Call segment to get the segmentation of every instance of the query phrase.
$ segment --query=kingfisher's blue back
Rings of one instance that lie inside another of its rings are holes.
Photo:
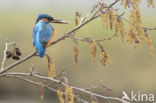
[[[51,41],[52,38],[54,33],[54,30],[50,24],[49,24],[50,22],[48,18],[52,16],[50,16],[45,14],[40,14],[37,19],[36,22],[36,24],[33,30],[32,37],[33,35],[33,42],[32,40],[34,47],[35,45],[36,50],[38,54],[41,58],[44,57],[45,51],[46,51],[46,47],[49,41]]]

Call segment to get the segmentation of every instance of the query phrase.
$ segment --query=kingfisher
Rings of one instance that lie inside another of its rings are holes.
[[[54,38],[55,32],[54,28],[52,27],[50,23],[57,23],[68,24],[71,22],[62,20],[55,19],[51,16],[47,14],[39,14],[37,18],[35,23],[35,27],[33,29],[32,35],[33,39],[32,42],[34,46],[36,49],[36,51],[40,57],[41,58],[43,58],[45,54],[46,48],[50,46],[52,43]]]

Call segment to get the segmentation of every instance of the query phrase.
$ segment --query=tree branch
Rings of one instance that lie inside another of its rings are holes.
[[[97,15],[95,15],[86,21],[81,24],[80,24],[65,34],[52,43],[51,46],[65,39],[65,38],[71,36],[69,35],[82,27],[93,20],[99,17],[101,15],[99,14]],[[20,60],[8,66],[2,70],[1,68],[0,73],[1,74],[5,72],[18,65],[19,64],[20,64],[29,59],[37,54],[37,52],[32,52],[32,53]],[[107,9],[111,8],[112,6],[116,4],[119,0],[115,0],[114,2],[107,7]]]
[[[4,70],[4,66],[6,59],[7,56],[6,53],[8,49],[8,46],[14,44],[15,42],[8,43],[6,42],[5,46],[4,55],[1,67],[1,70]]]
[[[61,84],[62,86],[66,86],[67,84],[67,83],[62,81],[55,78],[51,78],[44,76],[39,75],[32,72],[30,73],[11,72],[6,73],[8,72],[7,71],[20,64],[31,58],[37,54],[37,52],[33,52],[31,53],[27,56],[18,61],[13,63],[10,65],[6,67],[4,67],[4,66],[6,59],[6,52],[8,48],[9,45],[13,43],[7,43],[7,41],[5,45],[4,56],[0,72],[0,77],[5,77],[16,78],[38,86],[41,86],[41,83],[39,82],[34,81],[30,79],[28,79],[28,77],[32,77],[36,78],[40,80],[48,80],[57,83]],[[84,38],[76,38],[74,32],[78,30],[90,22],[100,17],[101,10],[103,11],[103,7],[105,11],[101,13],[105,13],[104,14],[109,11],[110,7],[111,8],[120,0],[116,0],[108,6],[106,7],[101,6],[102,8],[98,9],[96,8],[93,15],[88,19],[88,18],[92,12],[93,8],[88,14],[81,18],[80,24],[75,27],[68,32],[63,35],[53,42],[52,42],[51,46],[67,38],[71,38],[76,41],[77,40],[88,42],[92,39],[88,37]],[[95,96],[99,98],[110,100],[114,100],[119,101],[125,103],[130,103],[122,99],[115,97],[109,97],[98,94],[85,89],[69,85],[76,91],[79,91],[86,94],[93,96]],[[115,32],[111,37],[99,39],[95,40],[100,47],[104,50],[102,46],[101,46],[99,42],[106,40],[110,40],[115,37],[116,37],[117,32]],[[49,86],[51,85],[45,84],[44,83],[44,87],[52,91],[57,92],[57,89],[54,89]],[[120,15],[114,15],[118,18],[120,18],[129,23],[130,22],[121,16],[125,14],[123,13]],[[84,103],[88,103],[88,102],[80,98],[74,94],[74,97],[77,98]],[[156,30],[156,28],[151,28],[141,27],[145,30]],[[62,93],[65,94],[65,92]]]
[[[27,73],[13,72],[8,72],[10,73],[5,73],[0,75],[0,77],[6,77],[4,76],[9,77],[11,77],[20,79],[31,83],[32,84],[34,84],[39,86],[42,84],[38,83],[37,83],[31,80],[24,78],[26,76],[31,76],[41,80],[47,80],[57,83],[62,84],[64,86],[67,84],[61,81],[56,79],[43,76],[35,74]],[[109,97],[105,96],[95,93],[92,92],[85,89],[73,86],[71,86],[72,88],[78,91],[81,91],[83,93],[87,93],[85,94],[91,95],[104,99],[115,100],[120,101],[126,103],[130,103],[122,99],[115,97]],[[52,91],[56,92],[58,91],[52,88],[48,87],[48,85],[45,85],[46,88],[52,90]]]

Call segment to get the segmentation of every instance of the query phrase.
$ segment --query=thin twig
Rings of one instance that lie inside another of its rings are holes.
[[[23,62],[36,55],[37,52],[34,52],[32,53],[20,60],[16,62],[15,62],[12,64],[8,66],[2,70],[0,71],[0,75],[1,74],[9,70],[19,64]]]
[[[14,44],[15,42],[8,43],[7,41],[6,41],[4,53],[4,55],[1,67],[1,71],[5,70],[4,69],[4,67],[7,55],[6,57],[6,55],[7,49],[8,51],[8,46]]]
[[[38,82],[33,81],[29,79],[24,78],[20,76],[14,75],[4,75],[7,77],[20,79],[24,81],[28,82],[32,84],[34,84],[38,86],[40,86],[42,85]],[[45,85],[44,86],[44,87],[55,92],[56,92],[58,91],[54,89]]]
[[[156,26],[155,28],[151,28],[145,27],[143,25],[142,29],[150,31],[156,30]],[[130,21],[122,17],[121,17],[125,22],[130,23]]]
[[[30,73],[26,73],[12,72],[8,72],[10,73],[5,73],[1,75],[0,74],[0,78],[2,76],[7,76],[5,75],[9,76],[7,75],[18,76],[29,76],[35,77],[42,80],[45,79],[43,80],[48,80],[58,83],[60,83],[60,80],[59,80],[52,78],[47,77],[35,74],[31,74],[31,76]],[[80,91],[87,94],[95,96],[100,98],[114,100],[120,101],[126,103],[130,103],[122,99],[115,97],[109,97],[105,96],[95,93],[92,92],[85,89],[73,86],[70,86],[74,89]],[[67,83],[61,82],[61,84],[65,86],[66,84]]]
[[[115,32],[114,35],[111,36],[111,37],[99,39],[94,41],[99,42],[107,40],[111,40],[115,37],[117,36],[117,32]]]
[[[19,77],[16,73],[16,75],[3,75],[3,76],[12,78],[16,78],[30,83],[33,84],[38,85],[36,86],[41,86],[41,83],[39,82],[34,81],[29,79],[27,79],[23,77],[20,76],[23,74],[24,76],[29,75],[28,74],[24,75],[24,74],[25,73],[21,73]],[[47,85],[44,84],[44,87],[54,92],[57,92],[57,90],[52,88]],[[79,99],[80,101],[84,103],[89,103],[87,101],[83,100],[84,99],[77,97],[75,94],[74,97]],[[65,94],[65,92],[62,93]],[[0,74],[0,76],[1,76],[1,75]]]

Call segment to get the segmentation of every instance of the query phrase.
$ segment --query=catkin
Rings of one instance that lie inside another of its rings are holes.
[[[119,19],[119,24],[118,22],[119,25],[120,35],[122,43],[124,43],[125,33],[124,24],[122,20],[123,19]]]
[[[113,26],[115,23],[115,17],[113,8],[112,7],[109,11],[109,20],[110,28],[112,31]]]
[[[152,0],[147,0],[147,7],[150,7],[152,4],[153,9],[154,7],[154,1]]]
[[[153,52],[152,54],[153,49],[152,40],[150,36],[147,36],[146,39],[146,43],[148,44],[149,52],[150,55],[153,56]]]
[[[76,68],[78,68],[78,59],[79,51],[77,45],[74,45],[73,49],[74,53],[75,61]]]
[[[63,94],[63,92],[59,89],[58,88],[57,93],[60,103],[64,103]]]
[[[108,63],[111,63],[111,61],[108,53],[104,51],[102,51],[100,55],[100,63],[105,66],[107,62]]]
[[[74,103],[74,98],[73,89],[67,84],[66,83],[65,90],[65,95],[66,103]]]
[[[136,7],[136,18],[137,28],[136,26],[137,30],[137,35],[139,39],[140,50],[141,48],[142,50],[142,40],[144,39],[145,35],[145,34],[142,28],[142,23],[140,9],[138,5]]]
[[[125,0],[125,6],[124,4],[125,10],[127,8],[128,4],[128,0]]]
[[[109,13],[108,12],[104,14],[102,13],[100,13],[100,14],[102,21],[103,26],[107,29],[109,29]]]
[[[96,59],[96,51],[97,53],[96,46],[96,41],[94,40],[92,40],[89,44],[90,51],[92,55],[92,60],[95,61]]]
[[[41,94],[40,99],[43,103],[44,97],[44,83],[43,82],[39,83],[41,84]]]
[[[52,78],[54,78],[56,75],[55,65],[51,58],[48,60],[48,76]]]
[[[136,18],[135,13],[132,9],[130,12],[130,24],[129,22],[130,26],[130,29],[128,35],[128,42],[131,43],[134,41],[135,37],[136,29],[135,30],[136,26],[135,28],[136,22],[135,23]]]

